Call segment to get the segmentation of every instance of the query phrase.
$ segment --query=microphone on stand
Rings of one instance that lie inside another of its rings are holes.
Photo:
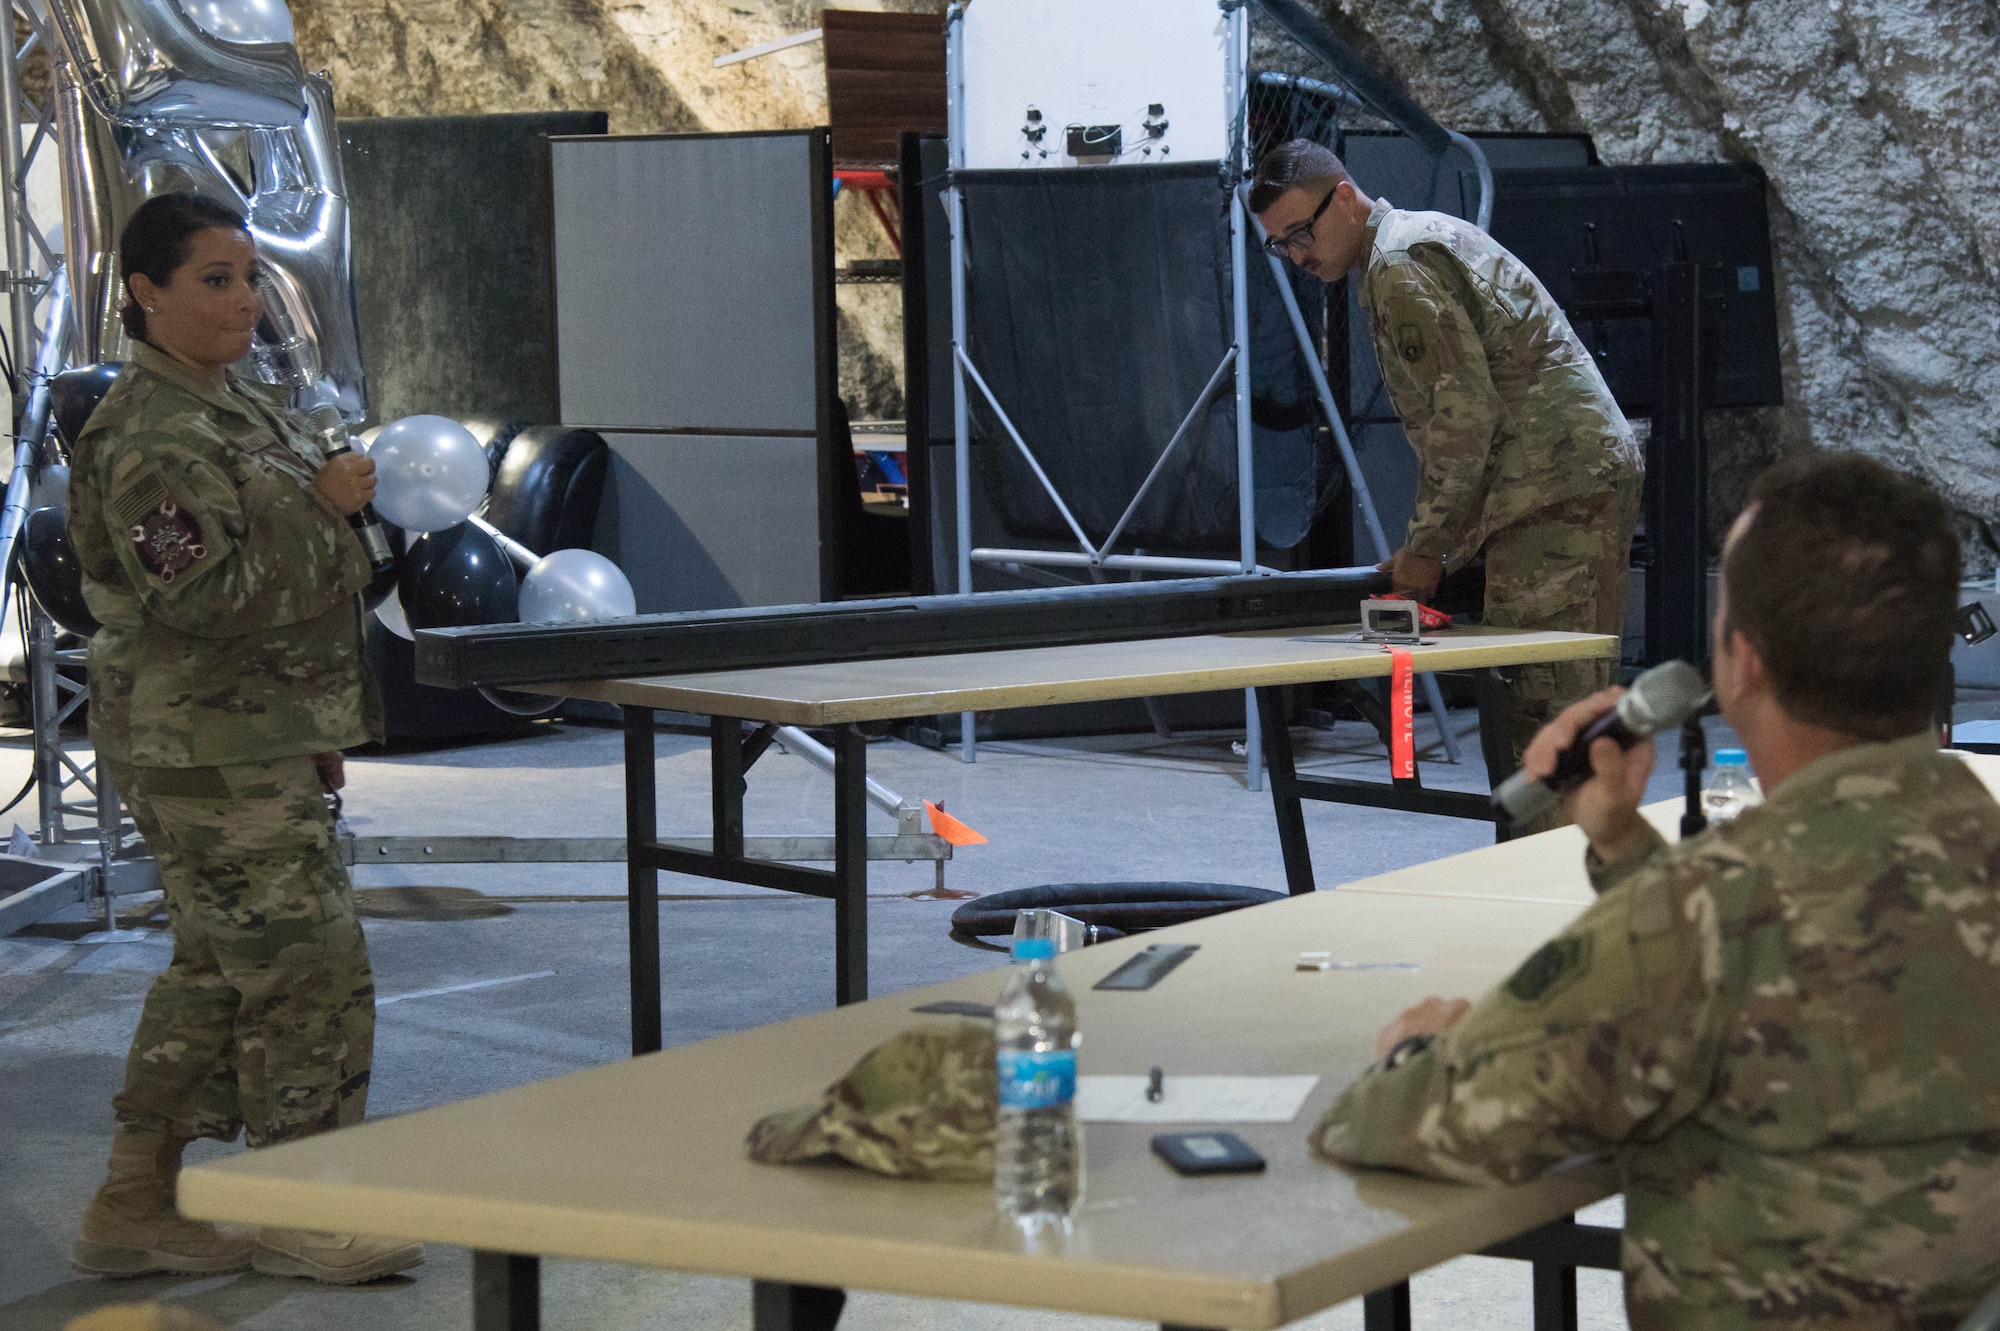
[[[1674,659],[1643,672],[1616,705],[1597,715],[1559,755],[1555,771],[1547,778],[1534,778],[1519,770],[1493,791],[1491,799],[1495,813],[1508,822],[1519,823],[1536,816],[1567,791],[1583,784],[1593,774],[1589,752],[1596,739],[1611,738],[1626,750],[1660,732],[1680,726],[1702,708],[1710,697],[1710,688],[1696,667]]]
[[[396,557],[381,522],[371,503],[347,518],[363,545],[374,576],[381,577],[396,566]],[[344,419],[339,410],[331,405],[319,405],[306,414],[307,425],[328,459],[353,451]]]

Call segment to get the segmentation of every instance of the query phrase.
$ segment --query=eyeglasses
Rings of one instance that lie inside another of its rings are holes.
[[[1269,237],[1264,241],[1262,247],[1266,253],[1278,258],[1289,258],[1296,248],[1309,248],[1314,242],[1314,228],[1330,204],[1339,187],[1337,182],[1328,192],[1308,219],[1281,236]]]

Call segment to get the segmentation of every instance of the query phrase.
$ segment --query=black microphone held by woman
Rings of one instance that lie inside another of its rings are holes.
[[[372,572],[379,577],[395,567],[396,557],[383,525],[371,502],[347,518],[360,540],[370,562]],[[320,405],[307,412],[307,424],[328,459],[353,451],[344,419],[336,406]]]

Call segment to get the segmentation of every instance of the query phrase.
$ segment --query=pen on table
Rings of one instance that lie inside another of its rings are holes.
[[[1150,1070],[1148,1085],[1146,1091],[1146,1097],[1149,1102],[1158,1103],[1163,1099],[1164,1092],[1163,1085],[1163,1070],[1156,1066]]]

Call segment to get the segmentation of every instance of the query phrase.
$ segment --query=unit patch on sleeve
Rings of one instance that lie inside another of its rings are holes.
[[[178,506],[157,473],[150,472],[138,478],[116,504],[116,515],[135,545],[141,563],[164,584],[171,584],[180,571],[205,558],[208,553],[197,521]]]
[[[1406,323],[1396,326],[1396,340],[1399,353],[1405,361],[1413,364],[1422,360],[1427,350],[1422,330],[1417,324]]]

